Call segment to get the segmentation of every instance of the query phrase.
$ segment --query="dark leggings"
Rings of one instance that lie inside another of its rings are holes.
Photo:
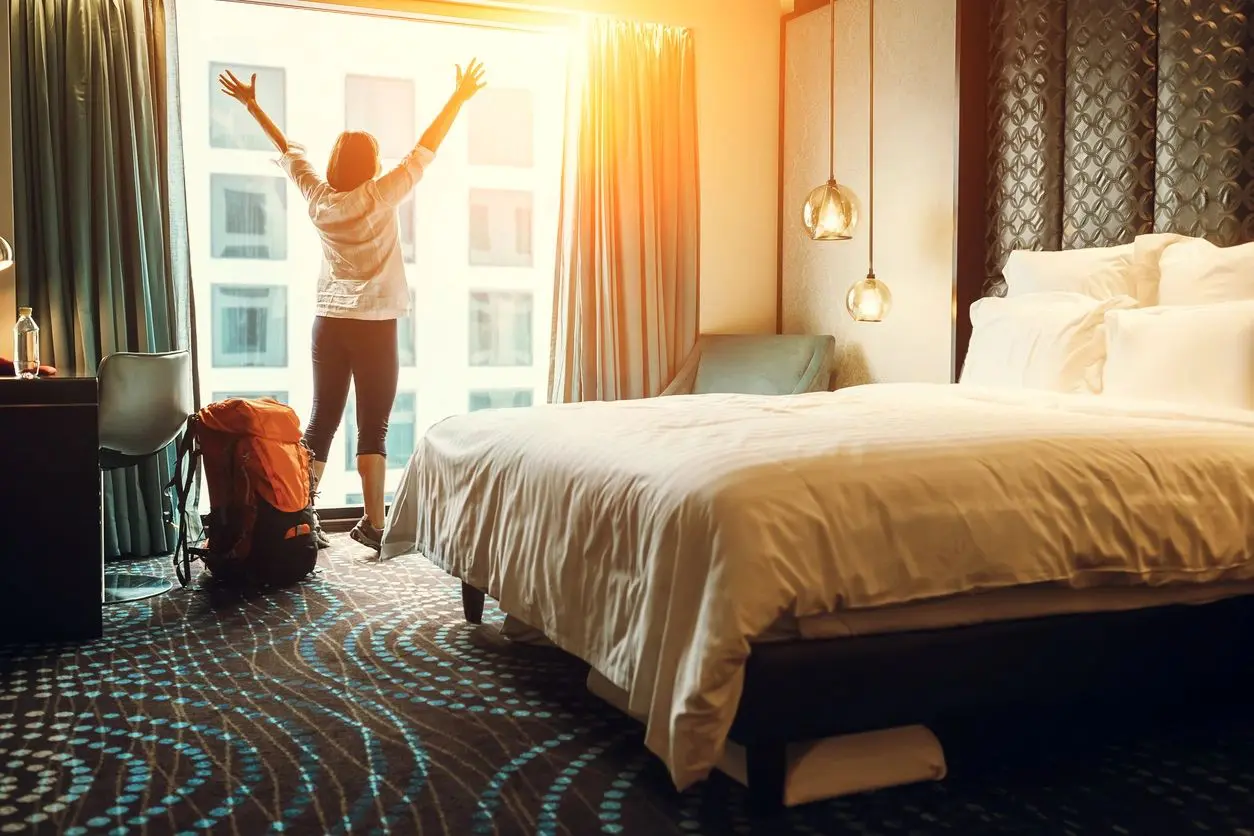
[[[351,380],[355,390],[358,456],[369,454],[386,455],[386,437],[388,421],[397,390],[399,367],[396,320],[362,320],[317,316],[314,321],[312,341],[314,392],[312,412],[304,437],[316,461],[326,462],[332,441],[344,413]]]

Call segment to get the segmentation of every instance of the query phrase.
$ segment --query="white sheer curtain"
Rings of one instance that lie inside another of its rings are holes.
[[[591,17],[585,23],[572,58],[555,291],[549,398],[552,402],[630,399],[657,395],[670,382],[698,335],[699,241],[698,157],[694,51],[691,33],[685,29]]]

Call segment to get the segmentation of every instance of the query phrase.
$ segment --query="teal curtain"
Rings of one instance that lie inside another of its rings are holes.
[[[18,255],[17,293],[20,305],[30,305],[41,330],[41,354],[63,374],[93,376],[102,357],[117,351],[160,352],[189,347],[190,301],[172,17],[163,0],[10,0],[14,150],[15,248]],[[165,489],[174,464],[171,452],[137,467],[104,474],[105,557],[162,555],[174,549],[169,494]]]

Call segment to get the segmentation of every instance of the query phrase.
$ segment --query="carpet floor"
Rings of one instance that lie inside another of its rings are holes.
[[[490,607],[484,627],[471,627],[462,619],[458,584],[418,556],[379,564],[346,536],[336,536],[315,577],[292,590],[242,602],[194,588],[144,602],[107,608],[105,638],[82,646],[0,646],[0,833],[115,834],[342,834],[786,834],[1254,834],[1254,774],[1254,723],[1245,720],[1174,730],[1013,765],[953,771],[949,780],[805,806],[770,821],[750,821],[741,789],[720,775],[684,794],[675,793],[659,763],[643,749],[641,728],[585,692],[585,666],[552,649],[508,644],[496,632],[502,615]]]

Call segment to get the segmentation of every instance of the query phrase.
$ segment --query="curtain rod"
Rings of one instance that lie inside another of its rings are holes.
[[[548,33],[568,28],[581,18],[578,13],[560,10],[544,9],[530,5],[494,2],[490,0],[468,2],[464,0],[338,0],[334,2],[327,0],[218,0],[218,1],[356,15],[367,15],[443,25]]]

